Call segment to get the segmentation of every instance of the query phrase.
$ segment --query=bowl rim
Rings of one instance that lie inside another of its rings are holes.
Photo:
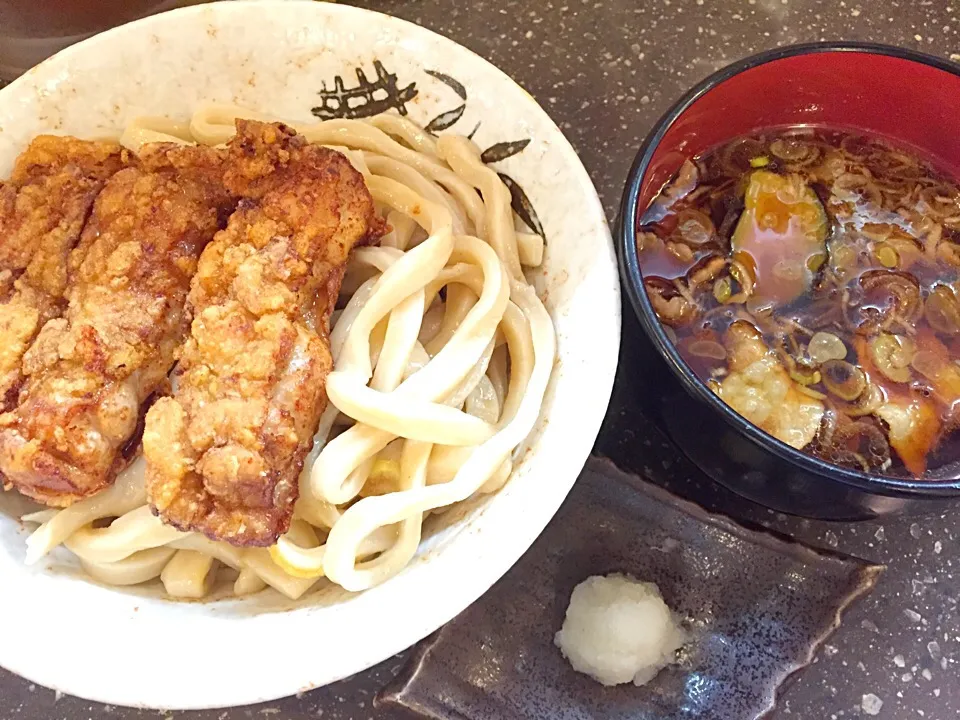
[[[926,65],[960,77],[960,64],[922,52],[887,44],[854,41],[840,42],[829,41],[788,45],[751,55],[722,68],[699,82],[672,104],[653,126],[641,145],[628,174],[615,227],[616,243],[622,285],[638,320],[647,337],[686,391],[718,413],[728,425],[758,445],[784,460],[805,470],[856,489],[897,497],[927,498],[960,496],[960,480],[911,480],[891,478],[840,467],[800,451],[775,438],[744,418],[718,397],[692,372],[664,331],[642,286],[643,279],[636,250],[636,223],[641,185],[657,148],[671,126],[701,97],[733,77],[759,66],[796,56],[834,52],[888,56]]]
[[[391,632],[374,641],[366,639],[377,630],[369,628],[342,659],[328,653],[337,662],[301,662],[302,653],[281,653],[264,673],[262,664],[235,662],[246,674],[226,679],[195,672],[199,663],[209,663],[202,652],[191,665],[195,678],[182,684],[171,681],[171,670],[157,682],[158,658],[170,657],[177,644],[156,642],[146,667],[122,659],[104,660],[111,647],[107,642],[79,672],[70,655],[49,663],[49,647],[38,644],[35,624],[21,622],[0,647],[0,665],[34,682],[90,700],[129,707],[192,710],[229,707],[274,700],[335,682],[390,658],[429,635],[486,592],[528,550],[566,498],[590,454],[611,397],[620,343],[621,302],[615,250],[606,214],[590,177],[569,141],[546,110],[512,78],[489,61],[449,37],[388,14],[343,4],[262,0],[243,0],[192,6],[153,15],[107,30],[57,53],[0,91],[0,105],[10,102],[15,94],[31,88],[78,57],[145,33],[162,23],[167,31],[204,18],[246,18],[247,25],[264,11],[313,19],[332,16],[393,28],[405,38],[429,41],[489,78],[504,96],[517,98],[516,106],[543,125],[549,147],[567,163],[563,181],[573,186],[583,200],[586,215],[596,221],[587,238],[596,244],[596,259],[581,283],[575,309],[605,309],[601,347],[593,347],[590,357],[560,355],[553,371],[566,364],[573,371],[562,384],[553,376],[555,401],[563,386],[565,399],[577,396],[577,378],[590,377],[590,392],[579,415],[564,414],[565,425],[575,429],[548,465],[537,463],[536,472],[543,482],[503,488],[512,496],[487,504],[472,524],[464,524],[442,551],[427,549],[433,572],[423,573],[420,562],[383,585],[350,596],[344,603],[355,616],[367,611],[387,586],[398,600],[377,622],[392,620]],[[219,636],[241,615],[259,650],[266,647],[265,638],[278,628],[297,630],[289,618],[298,618],[301,631],[314,632],[323,625],[316,617],[326,606],[304,602],[261,613],[234,613],[236,599],[218,603],[177,603],[102,586],[84,579],[71,589],[70,597],[92,604],[94,597],[117,620],[113,628],[134,638],[158,617],[173,617],[169,606],[176,607],[176,619],[188,627],[200,617]],[[58,576],[39,565],[30,590],[45,594]],[[553,423],[548,415],[542,433],[558,445]],[[129,674],[108,676],[105,667],[130,666]],[[546,464],[550,452],[525,454],[529,474],[535,454]],[[89,622],[78,634],[82,637],[103,632]],[[458,575],[439,576],[453,566],[469,569]],[[336,639],[347,634],[351,627],[337,627]],[[561,471],[551,475],[549,469],[559,462]],[[496,526],[500,543],[490,543]],[[178,679],[186,673],[182,666],[175,671]],[[417,602],[432,595],[441,600]]]

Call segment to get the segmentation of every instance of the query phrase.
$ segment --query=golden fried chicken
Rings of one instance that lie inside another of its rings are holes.
[[[229,189],[243,199],[226,227],[204,251],[188,297],[194,320],[177,369],[178,388],[172,397],[160,399],[148,412],[144,434],[148,498],[165,523],[237,545],[270,545],[288,529],[298,490],[297,480],[326,402],[325,379],[332,365],[328,336],[329,317],[335,303],[348,254],[356,244],[382,234],[382,225],[361,175],[337,152],[309,144],[283,125],[238,121],[238,136],[230,145],[225,181]]]
[[[799,390],[797,381],[793,380],[774,352],[767,346],[757,328],[747,321],[739,320],[731,324],[724,337],[724,345],[728,353],[730,372],[716,388],[717,394],[738,413],[778,439],[797,449],[803,449],[814,439],[825,411],[824,404]]]
[[[167,376],[190,325],[184,306],[201,251],[218,230],[231,201],[220,180],[223,151],[194,146],[161,146],[144,152],[142,166],[120,170],[104,186],[70,260],[71,271],[66,296],[70,302],[62,318],[48,321],[24,357],[23,370],[27,377],[16,408],[0,416],[0,468],[7,481],[25,494],[48,505],[65,506],[106,487],[128,460],[124,449],[135,444],[141,410],[150,397],[167,386]]]
[[[116,143],[83,141],[72,137],[38,136],[17,160],[10,182],[0,188],[0,411],[12,408],[22,381],[21,362],[25,352],[45,322],[62,314],[65,307],[64,293],[67,285],[67,258],[78,239],[98,193],[108,178],[128,163],[127,153]]]

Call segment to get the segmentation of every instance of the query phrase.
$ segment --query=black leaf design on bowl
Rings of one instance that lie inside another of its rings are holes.
[[[347,89],[341,76],[335,76],[333,89],[328,89],[325,81],[320,92],[321,104],[311,109],[311,113],[322,120],[337,119],[355,119],[374,116],[395,108],[402,116],[407,114],[406,103],[411,101],[418,93],[415,82],[400,88],[396,73],[390,73],[378,59],[373,62],[377,78],[371,82],[360,67],[355,68],[358,85]]]
[[[320,92],[321,104],[311,109],[312,114],[322,120],[366,118],[394,109],[401,115],[408,115],[406,104],[418,95],[415,81],[401,88],[396,74],[387,70],[379,60],[374,60],[375,80],[371,81],[360,67],[356,67],[357,86],[347,88],[340,74],[334,77],[332,89],[324,82]],[[440,113],[425,126],[426,132],[435,133],[449,129],[462,119],[466,109],[467,89],[461,82],[447,74],[436,70],[424,69],[427,74],[451,88],[463,102],[456,108]],[[529,229],[546,239],[542,224],[532,204],[521,186],[509,176],[498,173],[511,192],[511,207]],[[521,152],[530,144],[530,138],[520,140],[499,142],[489,147],[481,153],[481,161],[485,164],[497,163]],[[466,137],[472,140],[480,127],[480,121]]]
[[[461,104],[460,106],[452,110],[444,112],[437,116],[426,125],[425,129],[430,132],[436,132],[444,130],[452,126],[460,120],[465,110],[465,104]]]
[[[521,140],[497,143],[482,152],[481,157],[481,161],[488,164],[501,161],[519,153],[526,148],[530,142],[529,138]]]
[[[511,192],[511,206],[514,211],[528,227],[546,241],[545,232],[541,222],[532,204],[520,185],[509,176],[503,173],[498,173],[498,175]]]
[[[467,91],[463,84],[450,76],[441,72],[427,69],[425,72],[435,78],[447,85],[455,91],[462,100],[466,101],[467,97]]]

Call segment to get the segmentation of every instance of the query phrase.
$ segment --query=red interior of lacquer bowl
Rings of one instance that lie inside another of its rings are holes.
[[[657,148],[642,185],[638,208],[641,213],[684,160],[737,136],[766,127],[803,124],[849,128],[878,133],[900,143],[914,146],[948,172],[960,177],[960,77],[948,71],[903,58],[867,52],[827,51],[782,58],[745,70],[713,87],[697,100],[670,126]]]

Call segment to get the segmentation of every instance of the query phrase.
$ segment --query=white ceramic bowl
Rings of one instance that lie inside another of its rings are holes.
[[[372,98],[403,108],[420,124],[444,125],[456,119],[448,131],[474,135],[480,146],[530,139],[523,151],[494,165],[523,187],[542,223],[548,243],[545,262],[534,278],[557,326],[559,355],[541,419],[510,482],[501,492],[436,518],[414,562],[397,577],[363,594],[351,594],[327,583],[295,604],[268,590],[248,599],[193,603],[169,602],[156,587],[121,589],[101,587],[83,577],[65,552],[29,568],[23,565],[25,531],[15,519],[20,499],[13,493],[0,493],[0,619],[0,665],[44,685],[93,700],[122,705],[174,708],[218,707],[269,700],[333,682],[392,656],[444,624],[488,589],[528,548],[560,506],[588,456],[608,403],[617,363],[620,325],[619,286],[611,240],[599,199],[578,157],[548,116],[525,91],[487,62],[453,42],[414,25],[376,13],[324,2],[220,2],[163,14],[106,32],[59,53],[0,92],[0,177],[8,174],[17,153],[38,133],[51,132],[93,137],[117,133],[131,117],[146,114],[185,118],[203,101],[229,102],[299,121],[312,120],[311,108],[337,104],[319,91],[358,85],[357,67],[371,83],[384,81]]]

